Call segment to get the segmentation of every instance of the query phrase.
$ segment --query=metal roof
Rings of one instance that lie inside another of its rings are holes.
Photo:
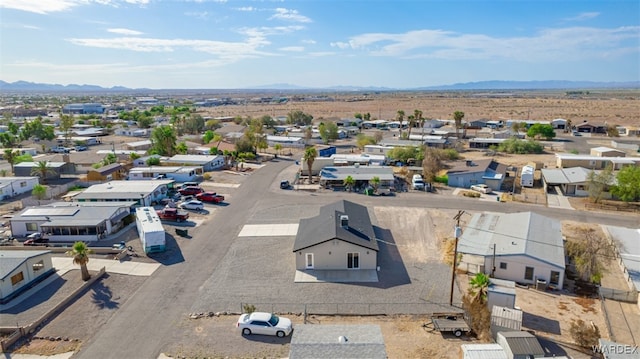
[[[491,327],[495,327],[506,328],[517,331],[521,330],[522,323],[523,317],[523,311],[521,310],[515,309],[494,305],[492,309],[491,316]]]
[[[37,207],[29,207],[12,217],[10,221],[37,221],[44,222],[40,225],[44,227],[59,226],[83,226],[96,225],[104,221],[112,218],[123,208],[129,208],[137,203],[130,201],[128,202],[57,202]]]
[[[542,169],[542,176],[545,182],[552,185],[561,184],[574,184],[588,182],[590,173],[593,171],[596,175],[602,172],[601,170],[593,170],[582,167],[572,167],[570,168]],[[612,184],[616,183],[616,179],[612,177]]]
[[[166,186],[176,181],[170,179],[165,180],[125,180],[127,181],[116,180],[94,185],[91,186],[81,193],[74,197],[76,199],[139,199],[143,195],[148,195],[154,192],[163,186]]]
[[[175,162],[190,163],[205,164],[223,158],[223,156],[215,155],[174,155],[167,160],[167,162]]]
[[[523,355],[531,355],[544,357],[545,353],[538,340],[535,336],[528,332],[524,331],[512,331],[510,332],[499,332],[498,335],[503,337],[508,345],[511,352],[514,356]]]
[[[4,280],[9,275],[19,266],[27,260],[31,258],[40,256],[51,252],[47,250],[30,251],[32,250],[5,250],[0,252],[0,280]]]
[[[320,172],[321,180],[342,181],[350,176],[355,180],[370,180],[374,177],[379,177],[381,181],[394,181],[393,169],[392,167],[384,166],[339,166],[337,167],[324,167]]]
[[[378,251],[378,246],[367,208],[361,205],[345,200],[340,201],[320,207],[320,213],[318,216],[301,220],[294,244],[293,252],[335,239],[341,240],[356,245]],[[346,228],[341,226],[341,215],[348,215],[348,225]]]
[[[507,354],[501,346],[497,344],[462,344],[461,348],[464,354],[464,358],[473,359],[508,359]]]
[[[297,325],[291,339],[289,358],[294,359],[337,358],[357,358],[386,359],[387,355],[383,336],[379,325],[307,325]]]
[[[467,226],[463,228],[463,233],[460,239],[458,248],[459,252],[484,256],[492,255],[494,244],[496,256],[525,255],[565,269],[564,246],[561,228],[561,224],[558,220],[542,216],[534,212],[506,213],[500,213],[484,212],[473,216]]]
[[[615,243],[624,265],[637,291],[640,291],[640,229],[633,229],[611,226],[605,226],[606,229]]]

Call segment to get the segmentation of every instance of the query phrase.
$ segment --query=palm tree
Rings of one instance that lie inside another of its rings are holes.
[[[409,115],[407,119],[408,121],[408,129],[409,127],[407,139],[409,139],[411,134],[412,129],[415,124],[415,116],[413,115]]]
[[[282,145],[280,143],[276,143],[274,146],[274,148],[276,152],[276,154],[280,154],[282,149]]]
[[[92,254],[93,252],[84,242],[78,241],[73,244],[72,249],[66,252],[67,255],[73,257],[73,263],[79,265],[81,270],[82,280],[85,281],[89,280],[91,277],[87,267],[87,263],[89,262],[89,254]]]
[[[31,175],[34,175],[40,177],[41,181],[46,184],[46,179],[49,174],[52,174],[56,172],[51,168],[49,166],[47,161],[40,161],[36,163],[36,167],[32,168],[31,173]]]
[[[381,181],[379,177],[375,176],[370,181],[370,183],[374,190],[376,193],[379,186]]]
[[[318,156],[318,153],[315,147],[308,147],[305,151],[303,158],[303,159],[306,163],[308,167],[309,177],[309,184],[311,184],[313,179],[312,172],[312,167],[316,157]]]
[[[14,171],[14,166],[18,156],[19,156],[19,152],[15,151],[12,149],[6,149],[4,152],[4,159],[6,159],[10,165],[11,167],[11,173],[15,172]]]
[[[470,286],[469,290],[473,297],[473,301],[481,301],[481,303],[485,303],[487,299],[488,287],[490,283],[490,278],[486,274],[479,272],[474,277],[470,279]]]
[[[456,132],[456,136],[458,136],[458,131],[461,127],[462,129],[462,120],[464,117],[464,112],[460,111],[456,111],[453,113],[453,117],[455,122]]]
[[[415,111],[414,109],[414,125],[419,123],[423,123],[423,114],[421,110],[416,109]]]
[[[354,186],[356,182],[354,178],[353,177],[349,175],[343,180],[343,184],[349,191],[350,192],[352,191]]]
[[[396,118],[398,122],[399,120],[400,126],[400,130],[399,134],[400,140],[402,137],[402,129],[405,113],[403,110],[398,110],[397,113]]]

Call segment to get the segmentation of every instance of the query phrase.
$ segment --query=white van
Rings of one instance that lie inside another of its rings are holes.
[[[425,184],[421,175],[419,174],[415,174],[412,178],[412,189],[417,190],[424,190],[425,188]]]

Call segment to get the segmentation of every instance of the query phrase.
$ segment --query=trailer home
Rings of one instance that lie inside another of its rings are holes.
[[[535,168],[531,166],[525,166],[522,168],[521,179],[520,183],[522,187],[533,187],[534,185],[534,178]]]
[[[136,224],[140,239],[145,253],[151,253],[162,252],[166,250],[165,230],[154,208],[152,207],[138,207],[136,210]]]

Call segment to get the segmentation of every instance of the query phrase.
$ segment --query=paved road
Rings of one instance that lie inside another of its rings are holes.
[[[144,282],[135,295],[123,305],[99,334],[86,343],[74,357],[81,358],[153,358],[171,341],[180,322],[197,301],[199,289],[212,274],[229,249],[248,218],[252,218],[254,214],[267,208],[273,208],[273,215],[264,222],[283,220],[277,216],[278,208],[292,204],[322,204],[331,202],[345,195],[341,193],[325,191],[314,193],[278,190],[276,185],[281,171],[293,163],[289,161],[278,161],[267,165],[247,178],[239,188],[234,190],[229,206],[216,211],[215,215],[193,230],[194,241],[182,243],[177,257],[185,260],[160,267],[151,278]],[[515,203],[498,203],[426,193],[404,193],[394,198],[357,196],[357,201],[367,205],[379,205],[383,203],[389,206],[419,207],[481,211],[515,212],[532,210],[553,218],[587,222],[593,222],[626,227],[639,227],[638,217],[615,214],[591,213]]]

